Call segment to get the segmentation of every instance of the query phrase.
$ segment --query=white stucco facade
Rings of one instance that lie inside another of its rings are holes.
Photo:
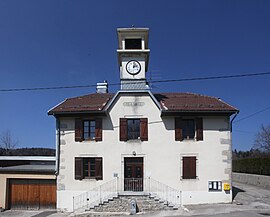
[[[175,116],[162,116],[160,108],[158,106],[148,93],[136,93],[132,94],[119,94],[108,110],[106,116],[102,116],[102,141],[89,141],[75,142],[75,117],[58,117],[60,122],[59,167],[59,174],[57,177],[57,208],[61,210],[68,211],[72,211],[73,196],[78,195],[115,178],[115,174],[118,174],[119,186],[119,191],[124,191],[123,185],[124,171],[124,157],[143,157],[143,178],[151,177],[156,180],[182,192],[181,197],[183,205],[190,204],[231,202],[232,198],[232,194],[231,190],[227,191],[222,190],[213,192],[208,190],[208,181],[221,181],[222,183],[231,183],[231,143],[230,120],[229,115],[200,115],[203,120],[203,141],[189,140],[179,141],[175,141]],[[119,118],[148,118],[148,141],[144,141],[136,140],[124,142],[119,140]],[[102,157],[103,173],[103,180],[88,179],[75,180],[75,157]],[[187,156],[196,156],[196,179],[182,179],[182,157]]]

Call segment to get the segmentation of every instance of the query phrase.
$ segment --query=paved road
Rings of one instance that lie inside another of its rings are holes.
[[[254,186],[238,183],[234,183],[234,200],[232,204],[203,205],[199,205],[185,206],[189,210],[178,214],[168,215],[163,216],[185,216],[216,217],[257,217],[270,216],[270,189],[265,189],[260,187]]]
[[[164,216],[171,217],[180,216],[219,217],[259,217],[270,216],[270,189],[264,189],[260,187],[242,184],[238,183],[234,183],[234,189],[235,195],[233,204],[217,204],[197,205],[193,205],[185,206],[184,210],[156,212],[138,215],[136,216],[149,217],[153,216],[158,217]],[[11,210],[0,213],[0,217],[57,217],[61,217],[74,216],[74,214],[66,213],[56,213],[52,211],[9,211]],[[99,214],[95,215],[92,215],[89,213],[81,215],[75,215],[82,217],[99,216],[103,216]],[[120,213],[118,216],[122,216]]]

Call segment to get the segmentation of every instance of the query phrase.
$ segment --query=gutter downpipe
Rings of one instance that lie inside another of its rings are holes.
[[[229,181],[231,188],[231,202],[233,198],[232,197],[232,128],[234,119],[236,118],[239,113],[239,111],[238,111],[236,112],[235,113],[231,121],[230,122],[230,159],[228,159],[228,160],[230,164],[230,170],[231,168],[230,174]]]
[[[59,118],[56,117],[56,127],[57,133],[56,137],[57,135],[56,142],[56,170],[55,175],[58,176],[59,172],[59,167],[60,149],[59,151],[60,147],[60,122]]]
[[[239,111],[237,111],[234,115],[234,116],[230,122],[230,130],[232,133],[232,125],[234,120],[237,116],[239,113]]]

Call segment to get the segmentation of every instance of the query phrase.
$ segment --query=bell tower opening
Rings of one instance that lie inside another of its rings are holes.
[[[125,49],[142,49],[142,40],[140,39],[125,39]]]

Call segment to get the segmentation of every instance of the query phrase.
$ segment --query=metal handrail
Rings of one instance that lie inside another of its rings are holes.
[[[152,178],[148,177],[149,178],[124,178],[124,190],[127,191],[142,192],[146,193],[150,196],[157,198],[164,201],[168,205],[170,205],[179,208],[182,204],[182,192]],[[110,181],[109,181],[82,194],[73,197],[73,211],[83,208],[88,209],[98,205],[111,198],[118,197],[118,178],[116,178]]]
[[[140,191],[149,194],[149,195],[160,199],[161,200],[163,200],[166,204],[174,206],[179,208],[182,204],[182,192],[169,186],[154,179],[150,177],[146,178],[124,178],[124,191],[131,191],[138,192]]]
[[[83,208],[88,209],[95,206],[103,203],[104,201],[114,197],[116,197],[118,196],[117,189],[117,179],[112,179],[114,180],[111,180],[82,194],[73,197],[73,211]]]
[[[143,191],[144,187],[144,179],[142,178],[124,178],[124,191],[135,191],[133,192]]]
[[[178,208],[182,205],[182,192],[167,185],[156,180],[152,178],[149,178],[149,185],[148,187],[150,191],[149,192],[150,195],[155,197],[159,197],[159,199],[163,200],[169,205],[171,205]]]

